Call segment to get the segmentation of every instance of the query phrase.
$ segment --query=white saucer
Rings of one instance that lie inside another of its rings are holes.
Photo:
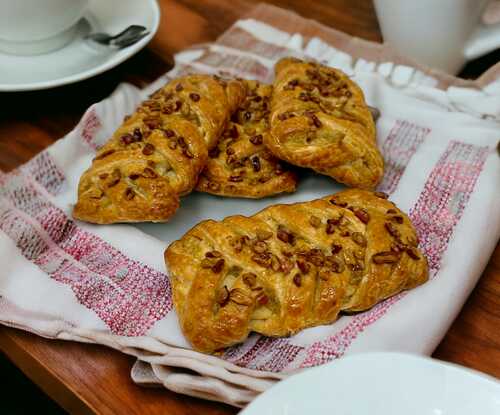
[[[279,383],[258,397],[242,411],[240,415],[300,415],[304,414],[327,415],[333,414],[340,415],[368,414],[373,415],[466,415],[474,414],[489,415],[500,415],[500,382],[493,378],[466,368],[433,359],[397,353],[369,353],[349,356],[318,367],[306,370]]]
[[[116,66],[136,53],[148,43],[157,31],[160,18],[159,8],[155,0],[97,0],[90,3],[89,9],[84,17],[79,21],[74,40],[61,49],[46,54],[31,56],[19,56],[0,53],[0,91],[21,91],[45,89],[76,82],[99,74]],[[138,42],[121,50],[117,50],[92,44],[82,38],[90,32],[104,32],[112,34],[116,34],[132,24],[141,25],[147,28],[149,34]]]

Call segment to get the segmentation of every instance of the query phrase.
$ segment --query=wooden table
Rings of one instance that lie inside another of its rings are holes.
[[[162,10],[162,21],[159,31],[149,47],[125,63],[107,73],[86,81],[53,90],[24,93],[0,94],[0,170],[8,171],[26,161],[72,129],[88,105],[107,97],[120,82],[128,81],[140,86],[152,81],[171,67],[174,53],[192,44],[213,40],[253,6],[250,0],[159,0]],[[134,385],[129,376],[133,358],[100,346],[48,340],[10,328],[0,327],[0,347],[17,366],[49,395],[71,413],[130,414],[230,414],[238,411],[228,406],[179,395],[163,389],[146,389]],[[434,355],[438,358],[457,363],[500,377],[500,246],[497,247],[480,281]],[[311,2],[296,0],[272,0],[275,5],[294,10],[306,17],[312,18],[343,31],[369,40],[380,41],[381,38],[371,0],[334,0]],[[462,74],[466,76],[478,76],[489,66],[500,60],[500,50],[467,66]]]

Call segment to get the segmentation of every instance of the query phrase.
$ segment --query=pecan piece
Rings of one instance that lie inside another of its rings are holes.
[[[389,234],[395,238],[399,238],[400,237],[400,233],[396,227],[391,223],[390,222],[386,222],[384,225]]]
[[[314,215],[311,215],[309,219],[309,223],[315,228],[318,228],[321,224],[321,219]]]
[[[419,260],[420,258],[420,257],[416,248],[412,247],[406,247],[406,252],[410,258],[414,259],[415,260]]]
[[[146,178],[154,178],[158,177],[157,173],[152,169],[148,167],[145,167],[143,171],[142,176]]]
[[[253,169],[255,172],[259,172],[261,169],[261,165],[260,160],[258,156],[255,156],[251,158],[252,165]]]
[[[293,278],[293,283],[294,283],[296,287],[301,287],[302,283],[302,278],[300,274],[298,272]]]
[[[213,272],[217,274],[221,272],[224,266],[225,262],[225,260],[221,258],[222,259],[217,260],[217,262],[213,265],[211,269],[212,271]]]
[[[347,207],[347,203],[346,202],[342,202],[332,198],[332,199],[329,200],[331,204],[332,204],[339,207],[343,207],[343,208]]]
[[[155,149],[154,145],[150,143],[146,143],[142,150],[142,153],[145,155],[151,155],[154,153]]]
[[[171,138],[175,136],[175,132],[171,129],[166,129],[165,131],[164,129],[164,134],[167,138]]]
[[[229,296],[231,301],[239,305],[248,306],[252,304],[252,299],[248,297],[242,289],[238,288],[234,288],[230,291]]]
[[[390,251],[383,251],[385,252],[380,252],[372,256],[372,261],[376,264],[389,264],[397,262],[399,260],[399,256],[397,253]]]
[[[362,233],[358,232],[354,232],[351,236],[354,242],[359,245],[364,247],[365,246],[367,245],[367,241],[365,236]]]
[[[394,216],[390,217],[390,220],[395,222],[399,224],[402,224],[404,220],[402,216],[398,215],[396,216]]]
[[[205,257],[210,258],[218,258],[222,257],[222,253],[216,250],[211,250],[213,251],[208,251],[205,253]]]
[[[251,259],[259,265],[265,268],[270,268],[271,266],[271,257],[269,253],[259,253],[261,254],[256,254],[251,257]]]
[[[282,268],[280,259],[275,255],[271,254],[271,269],[276,272],[280,271],[281,269]]]
[[[243,282],[249,287],[252,288],[255,286],[257,278],[256,274],[249,272],[244,274],[243,273],[242,278]]]
[[[194,102],[198,102],[200,99],[201,98],[199,94],[195,93],[190,93],[189,95],[190,99]]]
[[[252,144],[257,145],[261,145],[263,142],[263,136],[260,134],[256,135],[254,135],[249,139]]]
[[[269,301],[269,299],[267,295],[263,292],[259,294],[257,298],[257,302],[261,305],[266,305]]]
[[[303,257],[299,257],[296,261],[297,266],[303,274],[307,274],[310,270],[310,266]]]
[[[370,219],[370,215],[369,214],[365,209],[359,208],[358,209],[354,209],[354,214],[359,220],[365,224],[367,224],[368,223]]]
[[[135,191],[131,188],[127,188],[124,193],[124,196],[126,200],[132,200],[135,196]]]
[[[256,236],[258,240],[263,241],[268,239],[272,237],[273,235],[274,234],[270,231],[264,230],[260,230],[260,229],[256,231]]]
[[[284,274],[288,274],[294,267],[294,265],[292,261],[286,258],[285,258],[281,260],[281,270]]]
[[[282,225],[278,226],[277,234],[277,238],[283,242],[293,245],[295,244],[295,235],[290,232],[286,231]]]
[[[342,250],[342,246],[337,244],[332,244],[331,249],[331,253],[334,255],[338,253]]]
[[[232,182],[241,182],[243,181],[243,177],[240,175],[233,175],[229,177],[229,181]]]
[[[333,234],[335,230],[335,226],[339,223],[336,220],[332,219],[328,219],[327,221],[326,230],[326,234]]]
[[[184,150],[183,148],[182,154],[185,156],[190,159],[194,158],[194,156],[192,152],[187,148],[185,148]]]
[[[228,289],[225,285],[217,292],[216,297],[216,302],[222,307],[223,307],[228,303],[230,294]]]
[[[268,247],[267,243],[259,240],[259,241],[254,242],[252,246],[252,250],[256,253],[261,254],[267,251]]]

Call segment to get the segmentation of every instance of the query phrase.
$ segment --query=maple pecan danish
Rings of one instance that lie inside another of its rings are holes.
[[[207,220],[195,226],[179,240],[172,243],[165,252],[165,260],[172,279],[174,303],[183,333],[196,350],[211,353],[245,340],[251,331],[270,336],[289,336],[307,327],[330,323],[336,320],[340,312],[354,312],[368,309],[380,301],[401,291],[415,287],[428,279],[428,262],[418,247],[418,239],[409,218],[382,194],[358,189],[351,189],[320,199],[297,204],[271,206],[250,217],[232,216],[220,221]]]
[[[78,189],[78,199],[73,212],[74,218],[101,224],[117,222],[154,221],[167,221],[179,207],[179,196],[189,193],[197,183],[198,177],[206,163],[209,150],[215,145],[229,118],[245,97],[245,84],[236,80],[226,81],[206,75],[190,75],[185,77],[173,80],[142,103],[135,113],[126,119],[109,140],[98,152],[91,166],[81,177]]]
[[[196,190],[223,196],[260,198],[284,192],[295,192],[297,181],[295,174],[283,167],[282,163],[267,150],[263,144],[264,138],[269,133],[269,103],[272,92],[272,86],[259,83],[258,81],[243,81],[247,87],[247,94],[245,99],[238,109],[233,115],[217,146],[210,151],[207,164],[201,175]]]
[[[365,102],[362,90],[341,71],[311,62],[306,62],[293,58],[284,58],[275,65],[275,78],[270,117],[271,131],[265,138],[264,143],[275,156],[292,164],[311,168],[316,171],[334,178],[338,181],[353,187],[372,189],[379,183],[383,174],[383,160],[376,146],[374,120]]]

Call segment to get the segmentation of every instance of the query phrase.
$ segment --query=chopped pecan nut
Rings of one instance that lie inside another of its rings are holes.
[[[252,250],[256,253],[260,253],[259,254],[266,252],[268,248],[268,246],[266,242],[259,240],[255,242],[254,242],[252,246]]]
[[[126,200],[132,200],[135,196],[135,191],[131,188],[127,188],[125,191],[124,196]]]
[[[190,99],[194,102],[198,102],[200,99],[201,98],[199,94],[195,93],[190,93],[189,95]]]
[[[268,239],[272,237],[273,235],[274,234],[270,231],[264,230],[260,230],[260,229],[256,231],[256,236],[258,240],[263,241]]]
[[[378,197],[383,199],[387,199],[388,198],[388,194],[383,192],[376,191],[375,193],[374,191],[374,195]]]
[[[225,260],[221,258],[222,259],[217,260],[217,261],[212,267],[212,272],[216,273],[217,274],[221,272],[224,267],[225,261]]]
[[[223,307],[228,303],[230,294],[228,289],[227,286],[223,286],[222,289],[219,290],[216,295],[216,302],[222,307]]]
[[[399,224],[402,224],[404,220],[402,216],[398,215],[396,216],[394,216],[390,217],[390,220],[395,222]]]
[[[365,236],[362,233],[358,232],[354,232],[351,236],[354,242],[359,245],[364,247],[365,246],[367,245],[367,241]]]
[[[395,238],[399,238],[400,237],[400,233],[396,227],[391,223],[390,222],[386,222],[384,225],[389,234]]]
[[[263,136],[260,134],[256,135],[254,135],[249,139],[252,144],[257,145],[261,145],[263,142]]]
[[[252,165],[253,169],[255,172],[259,172],[261,169],[261,165],[260,160],[258,156],[255,156],[251,158]]]
[[[359,220],[365,224],[367,224],[368,223],[370,219],[370,215],[369,214],[365,209],[359,208],[354,210],[354,214]]]
[[[145,167],[143,171],[142,176],[146,178],[154,178],[158,177],[157,173],[151,168],[149,167]]]
[[[251,257],[252,260],[259,265],[265,268],[270,268],[271,264],[271,257],[269,253],[263,253],[259,254],[256,254]]]
[[[302,283],[302,278],[300,274],[298,272],[293,278],[293,282],[297,287],[301,287]]]
[[[257,278],[256,274],[249,272],[244,274],[241,277],[243,281],[248,287],[252,288],[255,286]]]
[[[309,219],[309,223],[315,228],[318,228],[321,224],[321,219],[318,217],[314,215],[311,215]]]
[[[151,155],[154,153],[155,149],[154,145],[150,143],[146,143],[142,150],[142,153],[145,155]]]
[[[342,246],[337,244],[332,244],[331,249],[331,253],[334,255],[338,253],[342,250]]]
[[[229,296],[231,301],[239,305],[248,306],[252,304],[253,303],[252,299],[241,289],[239,288],[234,288],[230,291]]]
[[[376,264],[389,264],[397,262],[399,260],[399,256],[397,253],[390,251],[383,251],[385,252],[380,252],[372,256],[372,261]]]
[[[307,274],[310,270],[310,265],[306,262],[304,258],[300,257],[296,260],[296,262],[297,266],[300,270],[302,273]]]
[[[420,257],[416,248],[412,247],[406,247],[406,252],[410,258],[414,259],[415,260],[419,260],[420,258]]]

